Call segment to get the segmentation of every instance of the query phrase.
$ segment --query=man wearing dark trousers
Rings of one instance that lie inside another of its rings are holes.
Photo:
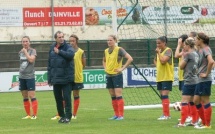
[[[66,43],[64,39],[64,35],[61,31],[57,31],[54,36],[56,42],[51,45],[49,53],[47,73],[48,77],[48,83],[51,87],[53,84],[53,88],[54,96],[56,101],[57,109],[58,112],[60,117],[61,117],[58,122],[61,123],[70,123],[71,115],[71,90],[71,85],[74,81],[74,60],[73,62],[74,53],[72,47]],[[65,107],[64,109],[63,102],[64,100],[65,102]]]

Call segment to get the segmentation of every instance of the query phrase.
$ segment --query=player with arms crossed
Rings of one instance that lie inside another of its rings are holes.
[[[112,104],[114,111],[114,116],[108,119],[113,120],[123,120],[124,118],[124,101],[122,95],[123,81],[123,77],[122,72],[133,60],[133,58],[121,47],[116,46],[117,40],[116,36],[114,35],[109,35],[107,41],[108,47],[104,52],[103,62],[103,66],[105,70],[106,74],[106,88],[108,88],[112,100]],[[122,66],[123,57],[127,59],[126,63]]]
[[[19,79],[19,90],[21,91],[23,98],[23,104],[26,112],[26,116],[21,119],[37,119],[38,102],[37,101],[35,94],[35,72],[34,68],[36,56],[37,56],[36,51],[36,50],[30,47],[30,39],[28,36],[24,36],[22,39],[22,45],[23,47],[19,53],[20,60]],[[32,107],[33,113],[33,114],[31,117],[30,111],[30,107]],[[31,103],[30,104],[29,98],[31,99]]]
[[[155,51],[156,51],[156,56],[154,60],[154,64],[156,65],[157,73],[156,79],[157,83],[157,89],[159,90],[161,97],[163,109],[163,114],[162,116],[157,119],[159,120],[167,120],[171,118],[170,116],[169,103],[170,105],[169,96],[169,91],[173,90],[172,89],[172,83],[174,79],[174,70],[173,57],[173,53],[171,48],[167,47],[167,38],[166,36],[162,36],[158,38],[157,39],[156,41],[157,47]]]

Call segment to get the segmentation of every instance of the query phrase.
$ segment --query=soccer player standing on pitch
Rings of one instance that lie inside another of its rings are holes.
[[[194,93],[195,91],[196,85],[198,82],[197,72],[198,68],[199,57],[194,47],[195,47],[195,43],[194,39],[190,37],[191,38],[186,39],[184,44],[185,44],[183,48],[184,52],[182,56],[182,60],[179,66],[180,66],[180,68],[184,70],[184,84],[182,92],[182,98],[181,103],[182,107],[181,112],[181,120],[179,124],[178,123],[178,127],[182,127],[186,126],[185,122],[187,117],[188,117],[189,111],[190,110],[191,110],[192,120],[190,124],[190,125],[194,126],[195,124],[198,120],[197,114],[196,110],[197,111],[196,107],[190,107],[190,109],[189,110],[189,106],[190,100],[193,100]]]
[[[178,43],[177,47],[175,51],[175,58],[178,58],[179,60],[179,64],[178,62],[179,66],[181,62],[181,58],[183,53],[183,49],[184,41],[189,37],[185,34],[181,35],[178,39]],[[183,76],[184,73],[183,70],[180,69],[180,66],[178,69],[179,84],[179,89],[181,92],[184,85],[184,81]]]
[[[69,44],[68,45],[64,39],[64,35],[61,31],[57,31],[54,36],[56,42],[53,43],[50,48],[48,62],[47,73],[48,79],[48,83],[50,86],[53,85],[53,91],[57,107],[57,110],[59,114],[60,118],[59,123],[70,123],[71,117],[72,116],[71,109],[71,86],[74,81],[74,60],[73,62],[74,53],[72,48]],[[63,103],[63,99],[65,102],[65,107],[64,109]]]
[[[78,43],[79,39],[77,35],[72,34],[69,39],[70,44],[73,48],[75,53],[74,60],[75,73],[75,77],[74,84],[72,84],[72,89],[74,100],[73,108],[72,119],[76,119],[77,117],[77,112],[79,107],[80,101],[80,97],[79,95],[80,89],[84,88],[83,81],[83,68],[85,67],[86,63],[86,57],[84,51],[83,49],[82,51],[82,49],[78,47]]]
[[[212,109],[210,101],[211,89],[212,80],[211,71],[213,67],[214,61],[212,57],[212,52],[209,46],[209,38],[206,34],[202,33],[198,33],[196,37],[196,41],[195,42],[197,46],[199,48],[198,52],[200,60],[198,70],[198,83],[196,87],[194,98],[194,102],[198,111],[199,117],[200,117],[202,121],[202,125],[196,126],[194,127],[198,129],[211,128],[211,124]],[[203,109],[203,107],[201,103],[203,103],[204,107]]]
[[[175,58],[178,58],[179,60],[178,64],[180,67],[180,63],[182,62],[182,56],[184,52],[183,50],[183,46],[186,44],[184,43],[185,41],[188,37],[188,35],[184,34],[182,35],[178,38],[178,43],[177,47],[175,51]],[[179,84],[179,89],[182,93],[182,91],[184,84],[184,72],[179,66],[178,70]],[[189,112],[188,116],[186,120],[186,122],[191,122],[192,120],[192,116],[191,118],[192,114],[190,109]],[[193,102],[193,98],[191,98],[191,99],[188,105],[189,105],[189,110],[191,107],[195,107],[195,106]],[[197,113],[197,112],[198,111],[194,112]],[[180,50],[181,48],[181,52]]]
[[[26,116],[21,119],[37,119],[38,102],[37,101],[35,94],[35,72],[34,68],[36,56],[37,56],[36,51],[36,50],[30,47],[30,40],[29,36],[24,36],[21,41],[22,43],[22,47],[23,47],[19,53],[20,60],[19,79],[19,90],[21,91],[23,98],[23,104],[26,112]],[[33,114],[31,117],[30,111],[30,107],[32,107]],[[30,104],[29,98],[31,99],[31,103]]]
[[[123,81],[123,77],[122,72],[133,60],[129,53],[128,53],[121,47],[119,47],[115,44],[117,43],[117,39],[115,35],[109,35],[107,41],[108,47],[104,52],[103,62],[103,66],[105,70],[106,74],[106,88],[108,88],[112,100],[112,104],[114,111],[114,116],[108,119],[113,120],[123,120],[124,118],[124,101],[122,95]],[[122,66],[123,57],[127,59],[126,64]]]
[[[154,64],[156,65],[157,73],[156,79],[157,85],[157,89],[159,90],[161,97],[163,109],[163,114],[162,116],[157,119],[159,120],[167,120],[171,118],[170,116],[169,103],[170,105],[169,96],[169,91],[173,90],[172,89],[172,83],[174,80],[174,68],[173,57],[173,53],[171,48],[167,47],[167,38],[166,36],[162,36],[158,38],[157,39],[156,41],[157,47],[155,51],[156,51],[156,56],[154,60]]]

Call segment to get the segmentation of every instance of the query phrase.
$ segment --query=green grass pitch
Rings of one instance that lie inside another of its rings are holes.
[[[56,114],[56,110],[55,103],[52,91],[42,91],[36,93],[39,105],[38,115],[38,119],[34,120],[29,119],[27,120],[23,120],[21,119],[25,114],[22,102],[21,92],[4,93],[0,93],[0,134],[61,134],[65,133],[82,134],[158,134],[167,134],[165,133],[174,134],[181,134],[186,133],[188,134],[215,133],[214,111],[212,117],[212,129],[206,130],[197,130],[192,127],[178,128],[174,127],[177,123],[180,116],[180,112],[174,111],[171,107],[171,115],[172,119],[165,121],[158,121],[157,119],[161,114],[161,108],[151,109],[125,110],[125,119],[121,121],[111,121],[107,119],[113,115],[110,97],[106,89],[101,89],[97,90],[81,90],[80,94],[81,100],[80,106],[76,120],[72,120],[70,124],[59,124],[55,121],[50,120],[51,117]]]

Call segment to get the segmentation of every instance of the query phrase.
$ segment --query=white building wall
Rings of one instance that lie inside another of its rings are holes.
[[[52,39],[52,27],[47,26],[45,27],[0,27],[1,36],[0,41],[19,41],[22,36],[26,35],[30,36],[31,40],[38,41],[46,41]],[[106,39],[108,35],[113,33],[112,27],[103,25],[99,26],[89,26],[55,26],[54,29],[55,32],[59,30],[63,31],[65,34],[65,38],[68,39],[71,34],[77,34],[81,40],[101,40]],[[141,25],[130,25],[128,26],[124,26],[119,32],[119,37],[124,39],[129,38],[133,39],[140,38],[156,38],[157,36],[164,35],[164,25],[153,25],[149,27]],[[201,32],[199,31],[207,32],[209,36],[213,36],[214,38],[214,34],[215,28],[211,25],[193,25],[195,26],[189,24],[183,25],[171,24],[173,25],[168,25],[168,37],[177,37],[185,32],[194,31]],[[112,0],[54,0],[54,7],[69,7],[73,6],[73,7],[77,6],[94,7],[111,7]],[[0,0],[0,10],[1,8],[36,7],[51,7],[51,0]],[[177,5],[177,6],[190,5],[214,5],[215,8],[215,0],[166,0],[168,6]],[[140,6],[163,6],[163,0],[139,0]],[[134,1],[136,0],[117,0],[119,7],[120,5],[119,1],[120,1],[122,6],[131,5],[130,1]]]

